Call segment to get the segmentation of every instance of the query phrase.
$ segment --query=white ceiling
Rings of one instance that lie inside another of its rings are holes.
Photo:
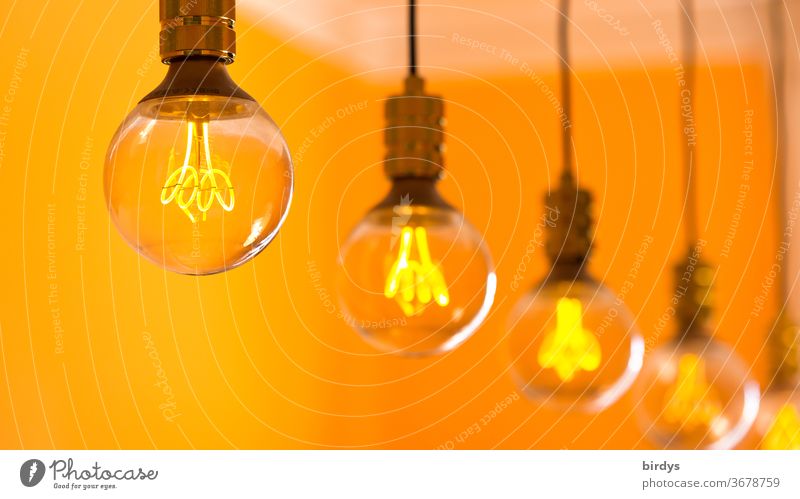
[[[428,67],[426,75],[436,71],[437,77],[448,76],[511,74],[519,70],[522,62],[537,66],[555,64],[555,0],[419,0],[420,65]],[[397,73],[391,69],[406,61],[406,9],[405,0],[238,0],[237,15],[329,61],[370,78],[381,78]],[[669,44],[679,51],[679,0],[573,0],[571,38],[574,65],[596,67],[644,64],[663,65],[669,60],[652,23],[660,19]],[[769,0],[696,0],[696,15],[700,44],[700,56],[737,62],[762,57],[765,52],[762,29],[766,30],[766,10]],[[456,34],[466,37],[462,41],[485,43],[484,48],[471,48],[455,40]],[[519,59],[516,63],[503,58],[504,54]],[[616,28],[608,23],[618,21]]]

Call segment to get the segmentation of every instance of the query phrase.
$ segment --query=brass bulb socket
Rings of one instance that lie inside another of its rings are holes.
[[[711,317],[713,300],[714,296],[713,291],[714,268],[699,256],[700,246],[689,247],[687,254],[683,260],[674,267],[675,287],[674,298],[677,302],[675,309],[675,315],[679,338],[694,337],[707,334],[708,330],[707,326]]]
[[[800,382],[800,337],[800,327],[789,318],[788,314],[783,312],[778,317],[768,338],[770,358],[774,378],[773,383],[778,386],[792,386]]]
[[[587,190],[580,188],[570,179],[562,182],[557,189],[546,194],[545,202],[549,220],[547,227],[547,236],[545,244],[546,253],[556,270],[572,271],[581,269],[591,253],[594,222],[591,212],[593,199],[591,193]]]
[[[391,178],[425,178],[438,179],[443,175],[444,129],[444,104],[441,97],[424,93],[424,80],[411,74],[405,81],[405,92],[401,95],[392,96],[387,99],[385,106],[385,116],[387,123],[385,134],[386,153],[384,167],[387,176]]]
[[[236,40],[234,28],[235,20],[235,0],[160,0],[160,15],[161,31],[159,36],[160,44],[160,55],[164,63],[169,63],[172,58],[195,56],[204,56],[217,57],[227,63],[233,62],[235,55],[235,46]]]

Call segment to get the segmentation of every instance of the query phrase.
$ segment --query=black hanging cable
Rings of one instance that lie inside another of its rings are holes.
[[[770,26],[772,34],[771,62],[773,74],[774,93],[773,97],[775,128],[775,159],[776,173],[774,177],[773,190],[776,197],[776,207],[779,232],[778,238],[779,243],[783,243],[783,235],[787,224],[785,186],[787,182],[787,160],[785,146],[786,130],[786,118],[784,110],[785,86],[785,52],[783,5],[783,0],[773,0],[770,12]],[[787,300],[788,274],[788,265],[784,264],[778,277],[778,289],[780,294],[781,306],[784,306],[783,300]]]
[[[408,31],[409,53],[409,74],[413,76],[417,74],[417,56],[416,12],[416,0],[409,0],[409,17],[408,15],[409,23]]]
[[[694,113],[694,98],[696,74],[696,40],[694,10],[694,0],[681,0],[681,29],[684,57],[683,64],[685,86],[679,94],[679,107],[681,121],[688,117],[696,123]],[[684,226],[686,230],[687,244],[691,245],[695,244],[699,237],[698,226],[698,213],[696,189],[697,183],[694,148],[692,142],[687,135],[681,138],[682,146],[682,159],[685,176],[685,221]],[[680,127],[684,134],[685,125]],[[688,102],[684,105],[684,99]]]
[[[571,82],[570,74],[568,34],[569,12],[570,0],[560,0],[560,13],[558,25],[558,48],[560,59],[559,73],[561,90],[562,108],[566,120],[562,123],[562,180],[572,182],[572,158],[573,154],[571,125],[572,119]]]

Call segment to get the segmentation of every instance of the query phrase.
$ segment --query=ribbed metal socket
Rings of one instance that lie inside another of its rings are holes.
[[[674,299],[678,302],[675,306],[675,318],[680,337],[694,337],[706,334],[712,311],[713,301],[713,281],[715,272],[713,267],[701,258],[700,254],[704,245],[697,244],[688,250],[684,259],[674,267],[675,286]]]
[[[773,371],[775,386],[793,386],[800,382],[800,345],[800,327],[783,312],[777,319],[768,339],[771,364]]]
[[[551,215],[545,246],[546,252],[556,271],[562,270],[570,272],[578,272],[583,266],[591,251],[594,221],[591,214],[592,204],[592,194],[587,190],[580,188],[571,180],[562,180],[559,188],[546,194],[545,201],[548,211]]]
[[[423,79],[411,74],[405,81],[405,91],[402,95],[392,96],[387,99],[385,107],[385,114],[387,125],[385,132],[386,153],[384,167],[386,175],[391,178],[439,178],[443,175],[444,128],[444,106],[442,98],[438,96],[425,94]]]
[[[236,41],[234,28],[235,20],[235,0],[160,0],[160,14],[161,30],[159,38],[160,42],[160,54],[163,62],[168,63],[172,58],[192,56],[196,55],[217,57],[229,63],[235,59]]]

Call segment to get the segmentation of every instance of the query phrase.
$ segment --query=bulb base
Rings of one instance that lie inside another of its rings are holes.
[[[169,97],[194,97],[209,96],[238,98],[252,101],[256,101],[243,90],[231,79],[226,66],[218,57],[195,56],[172,60],[165,77],[160,84],[139,102],[143,102],[152,99],[163,99]]]
[[[591,215],[592,203],[592,193],[579,187],[568,175],[562,179],[561,183],[557,189],[546,194],[545,201],[548,212],[548,232],[545,247],[546,252],[554,268],[554,273],[579,276],[591,252],[593,232],[593,219]]]
[[[399,206],[411,206],[435,208],[443,210],[456,210],[442,198],[436,187],[436,181],[430,178],[408,177],[401,178],[393,179],[391,189],[380,203],[379,202],[372,210],[383,209],[393,209]]]
[[[675,310],[675,314],[679,339],[708,335],[708,323],[711,316],[713,299],[713,281],[715,272],[714,268],[699,256],[703,246],[699,243],[688,249],[685,259],[674,267],[674,273],[676,285],[674,296],[678,301]]]
[[[800,340],[800,328],[784,311],[778,317],[768,338],[771,364],[773,369],[773,386],[794,386],[800,383]]]
[[[421,178],[438,179],[443,176],[444,126],[444,105],[441,96],[429,95],[424,92],[424,80],[415,75],[409,75],[405,81],[405,90],[403,94],[389,97],[386,102],[385,113],[387,124],[385,132],[385,145],[387,150],[384,165],[385,174],[390,178]]]
[[[160,17],[161,29],[159,37],[162,62],[169,64],[172,59],[193,56],[207,56],[216,57],[227,63],[234,62],[236,38],[234,29],[235,19],[235,0],[160,0]]]

